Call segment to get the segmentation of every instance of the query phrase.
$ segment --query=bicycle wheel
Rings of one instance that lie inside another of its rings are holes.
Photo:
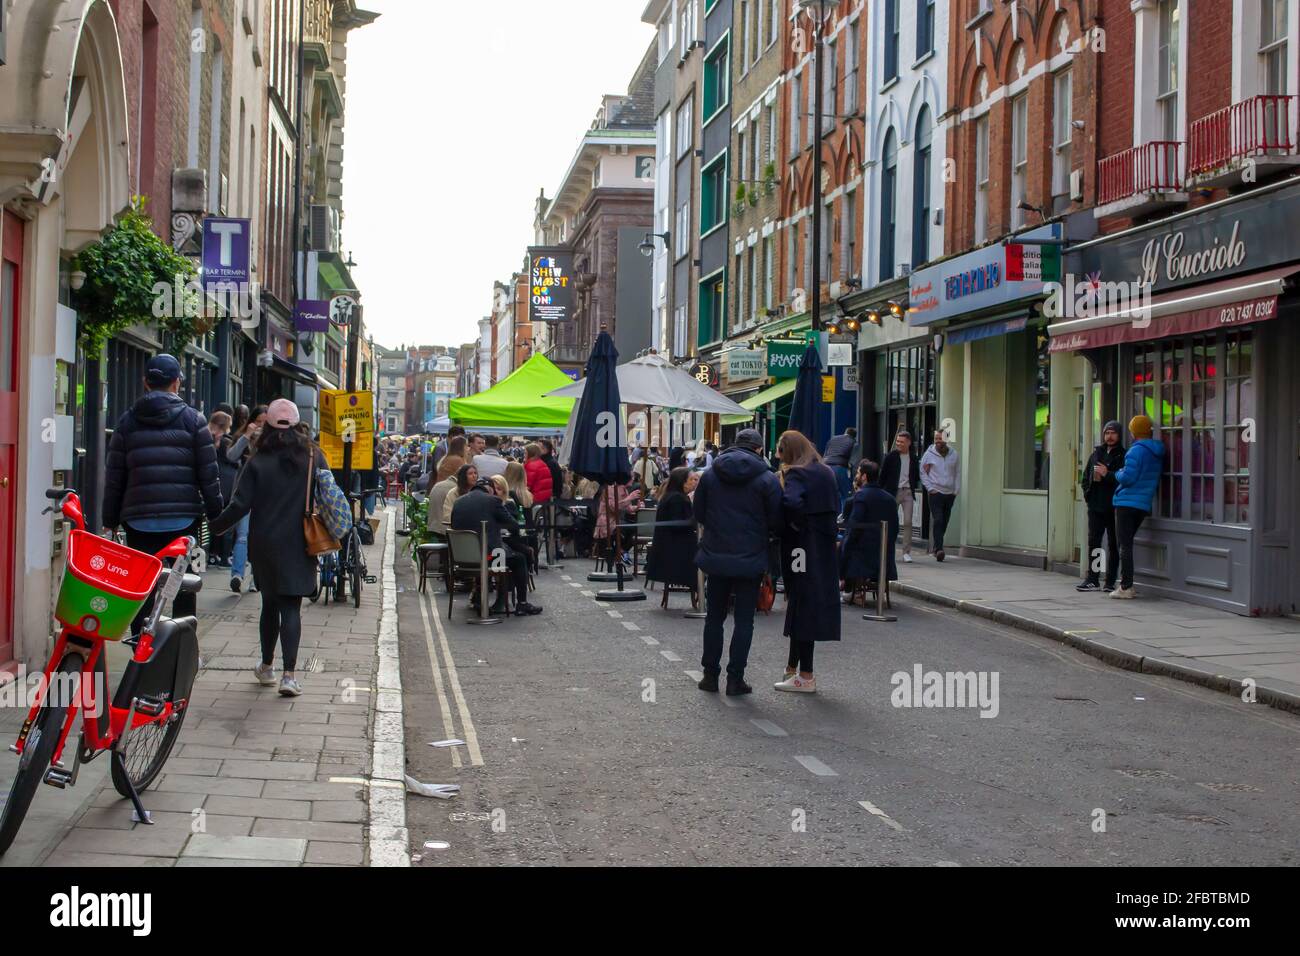
[[[350,581],[352,590],[354,607],[359,609],[361,604],[361,598],[363,578],[361,569],[354,568],[351,573]]]
[[[47,696],[27,737],[19,762],[19,768],[13,780],[8,798],[0,815],[0,857],[6,852],[12,843],[27,813],[37,788],[49,766],[72,700],[51,702]],[[61,662],[54,675],[69,675],[80,672],[85,659],[79,653],[68,653]],[[69,688],[73,682],[65,680],[51,680],[51,688]]]
[[[350,544],[350,536],[346,536],[341,543],[341,547],[338,553],[338,560],[334,570],[334,599],[336,603],[343,603],[346,599],[346,589],[348,573],[351,563],[349,552]]]
[[[130,795],[130,789],[127,785],[128,777],[137,792],[143,792],[153,783],[168,758],[182,727],[188,707],[174,713],[166,723],[153,722],[136,728],[129,735],[121,764],[115,760],[110,763],[112,782],[118,793],[125,797]]]

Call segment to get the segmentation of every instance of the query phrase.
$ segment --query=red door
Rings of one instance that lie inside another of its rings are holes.
[[[0,214],[0,668],[13,660],[15,627],[14,612],[15,576],[16,500],[19,462],[18,447],[20,289],[23,272],[23,222],[7,211]]]

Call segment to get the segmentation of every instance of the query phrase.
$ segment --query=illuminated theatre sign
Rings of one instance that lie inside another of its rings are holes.
[[[530,267],[529,322],[564,322],[570,320],[573,304],[573,254],[569,250],[538,247],[529,250]]]

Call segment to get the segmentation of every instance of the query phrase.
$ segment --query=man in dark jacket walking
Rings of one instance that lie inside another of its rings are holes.
[[[183,376],[177,359],[166,353],[157,355],[148,363],[145,382],[148,391],[121,417],[108,446],[102,523],[109,536],[119,524],[125,527],[128,547],[153,555],[181,535],[197,536],[203,516],[213,521],[223,506],[214,440],[203,415],[185,403],[178,393]],[[177,596],[173,610],[175,616],[194,615],[196,606],[194,594]]]
[[[704,628],[701,690],[716,692],[721,668],[724,623],[729,603],[734,599],[734,626],[730,646],[726,694],[735,696],[751,691],[743,679],[753,634],[753,624],[760,581],[769,568],[769,540],[781,532],[783,520],[781,484],[760,454],[762,437],[754,428],[740,431],[735,445],[723,452],[701,476],[693,499],[694,515],[704,531],[697,554],[697,564],[707,575],[706,595],[707,615]]]
[[[1103,439],[1087,461],[1080,481],[1087,507],[1088,531],[1087,576],[1076,587],[1076,591],[1085,592],[1103,589],[1108,593],[1114,589],[1119,566],[1119,548],[1113,499],[1118,486],[1114,474],[1124,467],[1125,452],[1121,440],[1121,424],[1117,421],[1108,421],[1103,429]],[[1101,551],[1103,533],[1107,543],[1106,553]],[[1100,580],[1103,566],[1105,573],[1104,587]]]
[[[825,449],[824,462],[835,474],[841,507],[853,493],[851,473],[850,469],[856,444],[856,428],[848,426],[843,434],[830,438]]]

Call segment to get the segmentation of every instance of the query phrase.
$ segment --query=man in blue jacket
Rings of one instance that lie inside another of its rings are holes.
[[[702,665],[704,676],[698,685],[703,691],[717,692],[727,608],[734,597],[734,626],[730,646],[726,694],[733,696],[751,692],[743,677],[751,644],[759,585],[769,566],[769,541],[782,530],[782,486],[761,455],[762,437],[755,429],[742,429],[734,445],[721,453],[701,476],[693,501],[694,516],[703,529],[696,562],[707,576]]]
[[[1144,519],[1150,514],[1162,472],[1165,452],[1163,443],[1153,438],[1153,422],[1145,415],[1137,415],[1130,420],[1129,429],[1135,440],[1124,456],[1124,467],[1115,473],[1116,489],[1113,498],[1116,528],[1119,540],[1120,584],[1109,596],[1118,599],[1132,599],[1136,596],[1133,584],[1134,571],[1133,544],[1135,536]]]

